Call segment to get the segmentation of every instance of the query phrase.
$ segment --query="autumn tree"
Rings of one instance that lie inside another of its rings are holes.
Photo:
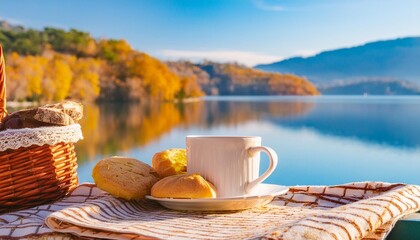
[[[166,65],[144,53],[135,53],[131,55],[131,58],[127,62],[127,69],[128,77],[137,77],[142,80],[139,83],[150,98],[160,99],[165,100],[169,100],[174,99],[177,94],[181,88],[181,83],[179,77],[170,71]]]
[[[73,75],[69,62],[76,60],[72,57],[68,57],[54,56],[54,58],[49,61],[47,65],[44,73],[45,75],[42,82],[43,95],[43,99],[47,101],[58,101],[62,100],[66,98],[69,92]]]
[[[71,88],[69,93],[69,97],[74,99],[91,101],[96,99],[99,95],[100,91],[100,84],[99,86],[102,65],[102,61],[97,59],[91,58],[77,58],[70,66],[73,73],[73,78],[71,82]]]

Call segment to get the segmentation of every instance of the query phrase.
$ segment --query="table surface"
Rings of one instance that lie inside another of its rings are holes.
[[[420,239],[420,212],[416,212],[418,213],[413,213],[403,217],[396,224],[389,235],[388,234],[387,240],[391,240],[410,239]]]

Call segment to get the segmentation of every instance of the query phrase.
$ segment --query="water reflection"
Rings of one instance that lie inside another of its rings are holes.
[[[122,151],[126,151],[139,146],[144,146],[153,141],[158,139],[175,128],[183,128],[196,127],[208,129],[221,125],[226,126],[233,126],[250,121],[257,121],[274,118],[279,119],[286,117],[302,115],[306,113],[313,107],[313,103],[297,101],[280,103],[276,102],[261,102],[209,101],[198,101],[187,103],[156,103],[147,105],[137,104],[111,104],[89,105],[85,106],[85,115],[81,123],[84,136],[84,140],[77,144],[77,152],[80,163],[94,158],[98,155],[113,155]]]
[[[412,148],[420,147],[420,98],[416,97],[391,97],[384,98],[379,97],[366,99],[354,98],[340,98],[329,101],[323,101],[317,102],[313,110],[308,114],[291,119],[271,119],[275,124],[297,129],[306,128],[312,129],[323,134],[331,135],[355,139],[366,142],[383,144],[393,146]]]
[[[85,107],[85,116],[81,123],[84,136],[84,140],[77,144],[77,152],[80,160],[92,159],[97,155],[112,155],[118,152],[130,149],[137,146],[141,146],[160,136],[180,124],[181,120],[181,113],[175,105],[171,104],[150,105],[146,106],[137,104],[106,104],[102,105],[90,105]]]

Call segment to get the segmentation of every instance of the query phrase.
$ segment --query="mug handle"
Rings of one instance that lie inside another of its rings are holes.
[[[254,147],[250,147],[248,150],[248,154],[251,156],[259,152],[264,152],[268,155],[270,160],[270,164],[268,168],[261,176],[247,184],[245,189],[248,194],[254,187],[255,187],[262,182],[270,175],[271,175],[277,166],[278,162],[278,157],[276,153],[272,148],[264,146],[258,146]]]

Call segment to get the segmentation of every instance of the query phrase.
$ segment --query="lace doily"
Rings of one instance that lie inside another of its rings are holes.
[[[83,137],[80,124],[73,124],[68,126],[48,127],[33,128],[17,129],[9,129],[5,131],[0,132],[0,151],[4,151],[8,149],[17,149],[21,147],[28,147],[32,145],[36,145],[41,146],[46,144],[49,145],[54,145],[61,142],[68,143],[74,143],[84,138]]]

